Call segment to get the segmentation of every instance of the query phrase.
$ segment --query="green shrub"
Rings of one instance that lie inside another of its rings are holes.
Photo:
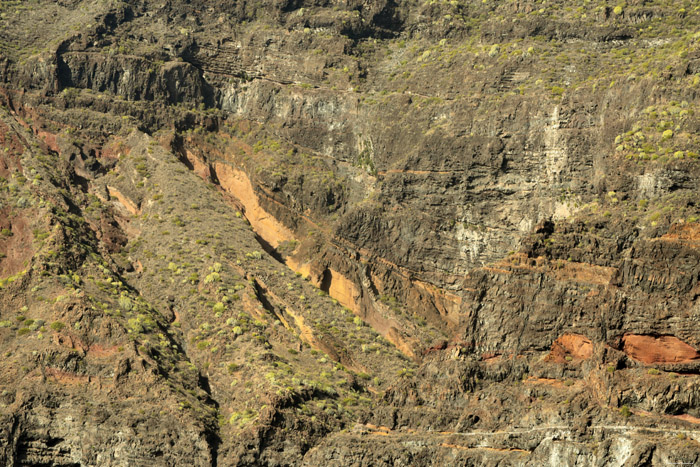
[[[630,409],[627,405],[623,405],[620,409],[620,414],[626,418],[630,417],[632,414],[631,410]]]
[[[50,328],[55,331],[58,332],[65,328],[65,324],[59,321],[54,321],[56,322],[51,323]]]
[[[350,406],[358,404],[357,403],[357,399],[353,397],[346,397],[341,401],[342,405],[346,406]]]
[[[131,300],[128,296],[123,295],[119,297],[118,302],[120,308],[125,311],[129,311],[133,308],[133,304]]]
[[[259,260],[262,258],[262,253],[256,250],[255,251],[247,253],[246,254],[245,256],[248,258],[252,259]]]
[[[220,274],[216,272],[212,272],[206,276],[203,283],[208,284],[221,281]]]
[[[132,318],[128,320],[128,326],[130,330],[134,332],[139,333],[143,332],[143,327],[140,322],[137,318]]]

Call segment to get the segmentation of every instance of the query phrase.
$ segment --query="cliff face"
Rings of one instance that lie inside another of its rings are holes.
[[[0,343],[4,363],[0,376],[0,460],[6,465],[351,465],[642,465],[700,461],[700,283],[700,177],[698,8],[691,1],[581,2],[323,2],[73,1],[2,2],[0,6]]]

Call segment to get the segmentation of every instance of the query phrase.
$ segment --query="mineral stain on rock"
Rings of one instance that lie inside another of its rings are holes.
[[[585,360],[591,358],[593,351],[593,344],[589,339],[584,336],[575,334],[565,334],[556,339],[552,345],[552,349],[546,359],[554,362],[563,363],[567,360],[576,359]]]
[[[623,337],[623,351],[632,358],[646,364],[669,363],[688,363],[700,359],[700,354],[696,349],[674,336],[655,336],[628,334]]]

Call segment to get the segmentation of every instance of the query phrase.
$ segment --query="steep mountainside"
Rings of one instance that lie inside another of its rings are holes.
[[[0,457],[1,465],[553,465],[659,465],[700,462],[700,6],[690,0],[554,0],[378,1],[17,0],[0,2]]]

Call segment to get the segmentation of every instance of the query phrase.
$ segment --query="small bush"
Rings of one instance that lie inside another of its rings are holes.
[[[128,321],[128,326],[130,330],[134,332],[139,333],[143,332],[143,327],[140,322],[137,318],[130,318]]]
[[[131,310],[133,306],[133,304],[131,300],[128,296],[123,295],[119,297],[118,302],[119,306],[122,310],[127,311],[127,312]]]
[[[557,86],[553,86],[551,89],[553,95],[556,96],[562,96],[564,92],[565,91],[563,87]]]
[[[626,418],[630,417],[632,414],[631,410],[630,409],[627,405],[623,405],[620,409],[620,414]]]
[[[262,258],[262,253],[256,250],[255,251],[247,253],[246,254],[245,256],[248,258],[252,259],[259,260]]]
[[[55,331],[58,332],[65,328],[65,324],[59,321],[54,321],[56,322],[51,323],[50,328]]]
[[[208,284],[221,281],[220,274],[216,272],[212,272],[206,276],[203,283]]]

